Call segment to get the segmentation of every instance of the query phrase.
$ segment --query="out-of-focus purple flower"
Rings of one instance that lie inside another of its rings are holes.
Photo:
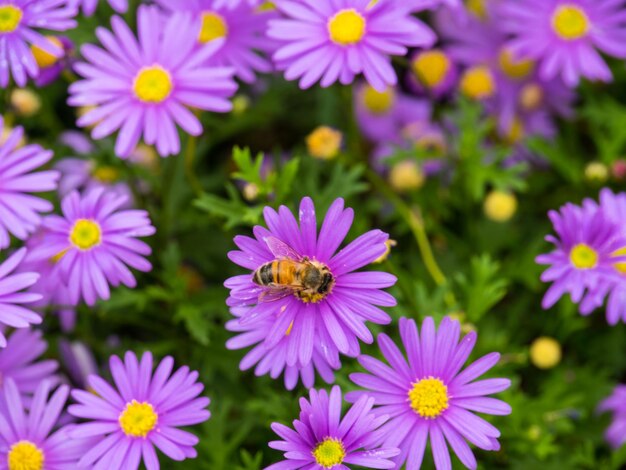
[[[72,390],[72,397],[78,404],[69,406],[68,411],[72,415],[90,422],[76,425],[71,434],[72,438],[83,438],[98,437],[97,443],[81,456],[78,467],[105,468],[109,470],[138,470],[141,460],[149,470],[159,469],[156,447],[172,460],[180,461],[198,456],[194,448],[198,441],[197,436],[178,428],[202,423],[210,418],[210,412],[206,409],[211,401],[207,397],[199,397],[205,387],[197,381],[198,373],[185,366],[172,373],[174,358],[167,357],[161,361],[153,373],[153,357],[149,352],[144,353],[140,362],[134,353],[128,351],[123,362],[117,355],[110,358],[110,368],[114,382],[113,386],[95,374],[88,377],[88,384],[98,395],[82,390]]]
[[[76,311],[70,295],[70,291],[62,279],[58,266],[59,256],[50,257],[42,253],[41,246],[46,243],[46,238],[42,229],[31,237],[27,242],[28,253],[18,268],[18,272],[34,272],[39,276],[36,282],[29,288],[28,292],[36,294],[41,297],[39,301],[33,303],[32,307],[43,313],[47,310],[51,310],[59,316],[62,330],[68,332],[74,330],[76,319]]]
[[[244,324],[240,320],[248,311],[250,307],[233,307],[230,312],[237,318],[227,321],[226,330],[239,333],[226,342],[227,349],[253,348],[241,360],[240,369],[245,370],[255,367],[255,375],[259,376],[269,374],[274,380],[284,373],[284,385],[289,390],[293,390],[300,379],[307,389],[314,386],[316,371],[325,382],[330,384],[334,382],[334,370],[340,369],[339,353],[325,330],[318,332],[324,339],[315,343],[310,363],[303,364],[299,361],[291,365],[287,364],[288,353],[292,347],[289,343],[294,341],[290,330],[281,338],[277,344],[269,349],[264,342],[272,331],[280,313]]]
[[[164,19],[158,7],[142,5],[138,10],[138,40],[123,19],[115,15],[111,21],[113,32],[100,27],[95,31],[105,49],[89,44],[82,46],[81,52],[87,61],[75,64],[75,71],[85,78],[70,85],[69,104],[73,106],[96,106],[78,119],[78,126],[85,127],[95,125],[92,131],[93,139],[101,139],[119,130],[115,148],[116,154],[123,158],[129,157],[141,138],[149,145],[155,145],[160,155],[165,156],[180,153],[180,141],[176,126],[180,126],[187,133],[196,136],[202,133],[202,125],[188,107],[217,112],[231,111],[232,105],[228,99],[237,89],[233,68],[208,66],[207,62],[223,44],[222,38],[215,40],[201,48],[197,47],[198,20],[187,13],[176,13]]]
[[[612,80],[612,74],[608,66],[602,58],[599,51],[618,58],[626,58],[626,8],[622,1],[606,0],[525,0],[521,2],[504,2],[501,7],[501,26],[503,30],[515,36],[508,45],[514,53],[540,62],[540,76],[547,81],[560,75],[567,85],[573,87],[577,85],[581,76],[589,79],[607,82]]]
[[[177,0],[156,0],[159,4],[170,11],[186,11],[201,19],[201,24],[198,35],[199,44],[206,44],[219,39],[223,39],[223,43],[217,52],[207,60],[207,65],[220,66],[230,66],[234,68],[238,78],[247,83],[253,83],[256,79],[256,72],[267,73],[272,70],[272,63],[258,52],[269,52],[274,49],[273,42],[266,37],[265,33],[269,18],[273,16],[272,12],[260,11],[253,5],[243,2],[236,6],[229,5],[215,6],[219,2],[215,0],[188,0],[184,3]]]
[[[76,8],[82,8],[83,14],[86,16],[92,16],[98,6],[99,0],[68,0],[69,4]],[[115,11],[119,13],[125,13],[128,9],[128,0],[108,0],[108,2]]]
[[[143,272],[151,270],[151,264],[144,258],[152,253],[150,247],[137,238],[149,236],[155,233],[147,212],[139,210],[119,210],[127,202],[125,198],[98,188],[81,197],[76,191],[71,193],[62,200],[63,216],[51,215],[44,220],[43,226],[45,230],[42,243],[34,251],[38,259],[54,258],[57,262],[61,279],[69,289],[69,299],[72,305],[77,305],[82,298],[89,305],[93,305],[97,299],[108,299],[110,295],[109,285],[116,286],[123,284],[131,288],[136,286],[136,281],[128,266]]]
[[[56,57],[37,47],[33,47],[33,53],[40,70],[38,75],[35,80],[36,87],[43,87],[55,81],[65,69],[70,69],[74,61],[74,44],[70,39],[64,36],[54,37],[56,36],[47,36],[46,39],[56,46],[62,49],[63,53],[61,57]]]
[[[34,396],[32,406],[26,409],[14,380],[9,378],[5,384],[2,399],[9,411],[0,415],[0,460],[4,469],[63,469],[76,468],[79,459],[89,447],[94,444],[93,439],[72,439],[68,437],[74,425],[59,427],[63,409],[69,394],[69,387],[63,384],[48,398],[53,386],[50,381],[45,380],[39,384]]]
[[[403,140],[400,131],[403,127],[412,122],[426,120],[430,118],[432,110],[429,102],[417,99],[404,94],[398,88],[390,87],[381,93],[368,84],[364,83],[356,89],[354,105],[358,124],[365,136],[372,141],[378,143],[399,143]]]
[[[124,208],[130,208],[133,204],[133,195],[132,191],[126,182],[120,180],[120,172],[116,167],[109,165],[100,165],[92,159],[70,158],[61,159],[54,167],[62,174],[59,183],[59,194],[61,198],[66,196],[73,191],[89,191],[98,188],[104,188],[109,192],[125,198],[128,201]]]
[[[604,286],[611,286],[620,281],[620,274],[615,268],[615,264],[626,261],[626,256],[616,256],[617,251],[626,247],[626,234],[599,208],[590,204],[580,207],[568,203],[558,211],[550,211],[549,216],[557,236],[548,235],[545,239],[556,246],[551,253],[538,256],[536,260],[539,264],[550,265],[540,278],[544,282],[553,282],[545,295],[542,303],[543,309],[548,309],[558,301],[564,294],[569,293],[573,302],[580,303],[581,314],[589,314],[598,304],[599,291],[606,292]]]
[[[429,47],[435,42],[436,36],[426,25],[412,16],[405,6],[398,2],[383,0],[376,2],[369,2],[362,0],[346,0],[340,3],[329,0],[298,2],[282,0],[276,2],[277,7],[286,18],[269,21],[268,35],[284,44],[276,52],[273,57],[278,69],[283,70],[286,80],[299,80],[300,88],[308,88],[319,80],[323,88],[338,81],[344,85],[352,83],[356,75],[363,73],[367,81],[378,91],[384,92],[386,88],[397,84],[397,77],[390,61],[390,55],[406,55],[408,47]]]
[[[59,340],[59,352],[61,361],[73,385],[84,390],[89,389],[88,380],[88,376],[94,374],[98,374],[98,367],[94,355],[84,342],[76,341],[72,342],[65,340]]]
[[[42,331],[30,329],[22,329],[12,332],[8,339],[6,347],[0,350],[0,389],[4,389],[8,379],[13,380],[23,398],[27,403],[31,402],[32,395],[42,381],[47,380],[52,387],[59,382],[58,376],[54,375],[58,368],[58,363],[54,360],[41,360],[42,354],[47,350],[48,344],[42,337]]]
[[[626,441],[626,385],[617,385],[610,396],[599,403],[598,407],[598,411],[602,413],[611,412],[613,418],[612,422],[605,432],[605,437],[608,443],[615,449],[621,447]]]
[[[230,8],[236,8],[242,4],[246,4],[250,6],[259,6],[263,0],[214,0],[214,7],[217,8],[227,7]]]
[[[27,253],[26,248],[21,248],[0,265],[0,325],[4,325],[15,328],[26,328],[33,324],[38,324],[42,322],[42,318],[24,305],[29,305],[34,303],[41,299],[41,295],[24,291],[34,285],[39,278],[39,274],[32,272],[16,272],[18,267],[24,259]],[[0,348],[6,347],[7,341],[3,333],[0,330]]]
[[[26,240],[37,228],[41,222],[41,213],[48,212],[53,209],[53,204],[32,194],[56,190],[59,176],[57,171],[35,171],[47,163],[53,156],[52,151],[44,150],[40,145],[28,145],[20,147],[24,133],[23,128],[17,127],[11,132],[4,143],[0,142],[0,250],[6,248],[10,245],[10,233],[21,240]],[[0,116],[0,129],[3,129],[3,120]]]
[[[55,57],[62,57],[63,49],[51,42],[37,30],[41,28],[54,31],[64,31],[76,27],[75,17],[77,13],[76,8],[71,6],[60,0],[41,0],[34,2],[30,0],[12,0],[0,4],[0,67],[0,88],[7,88],[11,76],[19,87],[25,86],[29,77],[34,78],[38,77],[39,69],[29,45],[36,46]]]
[[[352,381],[368,390],[347,393],[346,399],[354,403],[367,397],[375,401],[374,413],[378,416],[390,416],[389,420],[380,430],[384,446],[400,448],[401,454],[393,460],[399,469],[405,463],[407,470],[417,470],[421,468],[426,446],[429,440],[436,468],[440,470],[452,468],[446,441],[466,468],[476,468],[476,460],[466,440],[484,450],[499,450],[499,430],[472,412],[496,415],[509,415],[512,407],[502,401],[487,396],[505,390],[511,385],[508,379],[477,379],[497,364],[501,354],[492,353],[482,357],[461,371],[475,344],[477,336],[474,331],[460,339],[460,323],[445,316],[437,330],[432,317],[426,317],[419,332],[414,320],[400,319],[400,331],[404,352],[385,334],[378,335],[378,344],[388,365],[370,356],[361,356],[358,361],[370,373],[354,373],[350,375]]]
[[[387,416],[376,416],[371,412],[375,399],[365,396],[357,401],[342,419],[342,394],[339,386],[334,386],[329,394],[324,390],[317,391],[311,388],[308,401],[305,397],[300,399],[301,412],[298,420],[294,420],[292,429],[279,423],[272,423],[272,429],[283,440],[270,442],[268,446],[285,453],[285,460],[269,466],[265,470],[329,469],[338,470],[350,468],[346,464],[354,465],[360,468],[383,469],[395,468],[395,464],[390,460],[400,452],[396,447],[381,444],[379,429],[387,420]]]
[[[407,75],[407,81],[410,87],[418,93],[440,98],[450,92],[456,84],[459,74],[457,65],[444,47],[433,48],[416,50],[411,56],[410,61],[410,70]]]
[[[224,283],[231,291],[227,303],[232,308],[253,307],[239,310],[241,326],[267,319],[275,319],[262,345],[269,351],[278,345],[286,335],[290,336],[286,350],[286,365],[291,366],[298,364],[302,367],[311,363],[315,349],[326,355],[335,350],[351,356],[359,355],[359,340],[370,344],[374,338],[364,322],[369,321],[379,324],[388,324],[391,318],[377,306],[395,306],[395,298],[382,290],[396,283],[395,276],[382,272],[354,272],[379,258],[386,250],[387,234],[379,230],[373,230],[364,234],[335,254],[351,227],[354,215],[352,209],[344,209],[344,200],[338,199],[330,206],[318,234],[315,208],[312,200],[306,196],[301,202],[299,210],[299,223],[287,207],[281,206],[278,212],[269,207],[263,210],[268,229],[258,226],[253,229],[255,238],[237,236],[234,241],[241,251],[232,251],[228,255],[232,262],[257,273],[264,266],[263,277],[267,282],[272,262],[285,262],[283,276],[291,277],[291,269],[301,270],[307,268],[311,276],[305,286],[291,288],[282,286],[278,282],[260,286],[253,273],[232,277]],[[326,357],[327,363],[334,364],[332,357]],[[279,281],[280,273],[274,278]]]

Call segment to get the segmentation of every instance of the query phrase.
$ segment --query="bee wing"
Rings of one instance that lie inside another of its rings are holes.
[[[278,259],[290,259],[294,260],[299,261],[303,259],[303,257],[287,244],[275,237],[270,236],[263,238],[272,254]]]
[[[279,286],[271,287],[266,289],[261,292],[258,298],[258,303],[265,303],[270,302],[277,301],[290,295],[292,295],[295,289],[289,287]]]

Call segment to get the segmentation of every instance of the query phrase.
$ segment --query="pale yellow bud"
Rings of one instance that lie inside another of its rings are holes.
[[[509,221],[516,214],[518,203],[514,194],[496,190],[495,190],[488,194],[484,202],[484,213],[490,220],[501,223]]]
[[[392,168],[389,175],[389,182],[394,189],[398,191],[407,191],[420,189],[425,184],[425,176],[418,164],[412,160],[408,160],[395,164]]]
[[[554,367],[560,363],[562,356],[561,346],[555,339],[548,337],[539,337],[531,344],[530,351],[530,359],[533,365],[541,369],[549,369]]]
[[[307,148],[310,155],[316,158],[327,160],[335,158],[339,153],[341,147],[343,136],[341,132],[330,127],[326,126],[320,126],[307,136],[306,141]]]
[[[584,174],[586,179],[591,182],[603,183],[607,181],[609,177],[610,172],[608,167],[604,163],[598,162],[591,162],[586,166]]]
[[[18,115],[25,117],[30,117],[36,114],[41,109],[41,101],[38,95],[34,92],[28,89],[16,89],[11,92],[10,101],[11,105]]]
[[[255,201],[258,197],[259,193],[259,189],[257,185],[254,183],[248,183],[244,186],[243,191],[243,195],[246,200],[250,202],[251,202]]]
[[[247,96],[243,95],[237,95],[232,99],[233,108],[232,112],[237,115],[243,114],[249,109],[250,105],[250,100]]]

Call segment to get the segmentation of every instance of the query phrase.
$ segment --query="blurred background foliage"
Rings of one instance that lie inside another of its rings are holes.
[[[580,91],[575,119],[560,123],[560,133],[553,143],[534,138],[523,143],[543,164],[502,165],[502,161],[516,149],[494,137],[494,125],[477,104],[463,101],[443,104],[437,111],[440,121],[451,123],[445,154],[433,154],[428,150],[402,151],[388,160],[389,166],[398,160],[436,158],[446,162],[446,174],[427,178],[420,190],[398,191],[367,161],[371,149],[354,124],[351,87],[303,90],[279,78],[265,77],[252,88],[241,88],[234,112],[226,116],[201,115],[206,132],[198,140],[184,137],[181,156],[154,160],[150,168],[133,166],[114,157],[112,140],[99,142],[93,156],[101,165],[114,166],[132,187],[138,205],[149,210],[158,232],[152,239],[154,271],[140,277],[138,289],[115,289],[110,301],[80,310],[77,329],[69,336],[89,345],[103,368],[110,353],[150,350],[157,356],[174,355],[178,364],[198,369],[211,401],[212,418],[194,431],[200,436],[199,458],[163,468],[257,470],[280,458],[266,444],[275,437],[268,426],[275,421],[290,423],[298,412],[297,398],[307,393],[302,387],[286,392],[281,381],[239,371],[238,364],[245,352],[225,350],[225,341],[232,335],[223,328],[229,317],[223,280],[242,272],[226,258],[235,234],[249,234],[253,225],[261,223],[263,206],[285,204],[293,210],[304,195],[313,197],[320,216],[337,196],[355,209],[355,222],[348,240],[367,230],[381,227],[398,243],[382,266],[400,279],[391,291],[399,305],[388,311],[395,320],[403,316],[420,320],[430,314],[437,320],[450,313],[462,321],[464,330],[477,329],[479,336],[473,359],[495,350],[502,353],[502,361],[492,374],[513,379],[513,386],[500,397],[512,405],[513,415],[491,420],[502,432],[502,451],[477,453],[481,469],[618,469],[626,465],[626,449],[612,453],[602,439],[610,417],[595,414],[597,403],[619,382],[626,381],[626,326],[608,327],[602,310],[583,318],[566,298],[548,312],[539,307],[544,290],[534,258],[550,248],[543,238],[551,230],[546,211],[596,195],[600,187],[626,188],[626,175],[617,171],[626,154],[626,68],[617,62],[613,68],[616,78],[612,85],[585,84]],[[74,127],[75,111],[65,105],[68,77],[36,92],[43,104],[37,116],[21,117],[9,106],[10,90],[3,91],[3,112],[8,124],[25,126],[29,140],[54,150],[57,160],[73,153],[59,142],[61,131]],[[320,125],[332,126],[345,136],[340,155],[330,161],[311,158],[304,141]],[[540,369],[541,357],[533,361],[530,347],[537,338],[554,337],[562,350],[562,360],[553,367]],[[492,190],[514,193],[518,206],[509,221],[497,222],[485,203]],[[99,16],[81,20],[80,28],[68,34],[78,43],[93,41],[95,26],[105,23],[110,12],[103,6]],[[63,337],[56,317],[47,317],[44,327],[51,347],[47,355],[57,357],[57,340]],[[354,388],[347,376],[360,368],[356,360],[345,359],[336,379],[345,391]],[[424,236],[438,265],[424,263]],[[398,339],[396,322],[383,330]],[[369,345],[362,352],[379,356],[376,345]],[[424,468],[433,468],[431,458],[425,458]],[[493,158],[484,159],[487,145]]]

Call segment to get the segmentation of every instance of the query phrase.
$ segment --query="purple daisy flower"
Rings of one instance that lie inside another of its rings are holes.
[[[221,47],[222,40],[213,41],[202,48],[197,48],[197,23],[188,13],[177,13],[165,19],[158,8],[143,5],[138,8],[138,41],[122,18],[114,16],[111,21],[113,32],[101,27],[96,29],[96,34],[106,49],[89,44],[83,46],[80,51],[87,61],[75,64],[75,71],[85,79],[71,84],[68,103],[73,106],[94,106],[95,108],[78,119],[78,126],[85,127],[95,125],[91,135],[95,139],[101,139],[119,130],[115,148],[116,154],[123,158],[128,157],[142,137],[148,145],[155,145],[160,155],[165,156],[180,153],[180,141],[176,125],[193,136],[202,134],[202,125],[188,107],[218,112],[229,112],[233,106],[228,100],[238,87],[233,78],[234,69],[206,65],[207,60]]]
[[[0,325],[4,325],[15,328],[26,328],[33,324],[40,324],[42,320],[40,316],[28,308],[24,307],[25,304],[33,304],[42,298],[39,294],[24,292],[21,291],[29,288],[35,284],[39,278],[39,274],[32,272],[15,273],[16,270],[27,254],[27,250],[23,248],[16,252],[0,265]],[[0,330],[0,348],[7,347],[7,339]]]
[[[576,86],[581,76],[593,80],[612,81],[612,73],[598,51],[619,58],[626,58],[626,9],[623,2],[612,0],[525,0],[521,2],[505,2],[502,6],[502,28],[515,36],[509,44],[513,52],[541,62],[540,74],[546,81],[560,75],[568,86]]]
[[[62,469],[77,468],[77,461],[91,443],[87,439],[70,439],[69,434],[74,425],[59,427],[59,419],[69,394],[69,387],[65,385],[59,387],[48,399],[52,386],[51,382],[45,380],[37,387],[31,407],[26,411],[15,382],[9,378],[5,384],[2,398],[9,412],[0,414],[0,469]]]
[[[356,88],[354,105],[358,124],[365,136],[373,142],[382,143],[399,143],[403,141],[399,131],[411,122],[429,120],[432,112],[430,103],[404,94],[398,89],[394,87],[387,88],[384,92],[380,92],[367,84],[363,84]]]
[[[123,284],[131,288],[136,286],[136,281],[128,266],[143,272],[151,271],[151,264],[144,258],[152,253],[150,247],[137,238],[149,236],[155,233],[147,212],[139,210],[119,210],[127,202],[126,198],[106,192],[101,188],[90,191],[82,197],[76,192],[71,193],[62,200],[63,216],[51,215],[44,220],[45,233],[41,245],[33,250],[37,259],[54,259],[58,265],[61,280],[68,288],[71,305],[77,305],[82,298],[89,305],[93,305],[98,298],[106,300],[110,297],[109,285],[116,286]]]
[[[268,350],[274,348],[289,333],[286,362],[288,366],[310,364],[316,346],[325,354],[336,349],[343,354],[354,356],[360,354],[359,339],[370,344],[374,338],[364,322],[369,321],[379,324],[388,324],[391,318],[377,306],[394,306],[396,302],[393,296],[381,290],[396,284],[395,276],[382,272],[353,272],[371,263],[386,252],[387,234],[379,230],[373,230],[364,234],[335,254],[348,232],[353,220],[353,209],[344,209],[344,201],[338,198],[328,210],[318,235],[315,208],[311,199],[307,197],[301,201],[299,212],[299,224],[289,209],[282,205],[278,212],[269,207],[265,207],[264,214],[269,230],[259,226],[252,229],[255,237],[237,236],[234,241],[241,251],[232,251],[228,255],[232,262],[255,272],[230,278],[225,284],[231,291],[227,303],[231,307],[253,307],[241,312],[240,321],[242,325],[268,318],[276,319],[263,343]],[[285,287],[291,277],[296,285]],[[282,272],[284,284],[280,283],[279,268]],[[307,269],[306,280],[301,277]]]
[[[250,6],[259,6],[263,0],[214,0],[214,7],[217,8],[227,7],[230,8],[236,8],[242,4],[246,4]]]
[[[598,412],[604,413],[610,411],[613,415],[613,420],[605,433],[605,437],[608,443],[616,450],[626,442],[626,385],[617,385],[614,389],[612,394],[601,402],[598,406]]]
[[[72,390],[72,397],[79,403],[68,408],[69,413],[78,418],[87,419],[90,423],[78,424],[72,432],[72,438],[98,438],[96,444],[81,457],[77,467],[91,466],[111,470],[136,470],[142,460],[147,470],[156,470],[160,468],[155,446],[169,458],[178,461],[197,457],[194,447],[199,441],[195,435],[177,428],[199,424],[209,419],[211,413],[206,409],[210,402],[208,398],[199,396],[205,387],[197,381],[198,373],[185,366],[172,373],[174,361],[171,357],[164,358],[153,373],[153,359],[150,352],[144,353],[140,362],[134,353],[126,352],[124,362],[117,356],[111,356],[110,366],[115,388],[97,375],[91,375],[88,379],[89,385],[98,395],[80,390]]]
[[[35,2],[31,0],[3,0],[0,4],[0,88],[7,88],[11,75],[17,85],[21,87],[25,86],[29,77],[36,78],[39,73],[39,69],[29,45],[36,46],[42,50],[56,57],[62,56],[64,50],[51,42],[36,30],[43,29],[54,31],[64,31],[76,27],[75,17],[77,13],[76,8],[66,4],[67,0],[41,0]]]
[[[603,305],[606,298],[606,314],[607,322],[611,325],[616,325],[620,320],[626,323],[626,245],[623,245],[612,254],[614,261],[612,265],[616,276],[612,281],[601,282],[587,294],[581,304],[581,313],[586,314],[591,313],[594,309]],[[610,189],[606,188],[600,192],[600,204],[587,198],[583,204],[591,211],[600,211],[612,223],[618,228],[622,243],[626,238],[626,228],[624,228],[624,220],[626,220],[626,193],[615,194]]]
[[[618,226],[614,223],[597,207],[587,204],[583,208],[567,203],[559,212],[550,210],[549,215],[557,236],[547,235],[546,240],[556,246],[552,253],[540,255],[536,259],[537,263],[550,266],[541,276],[541,281],[553,283],[544,296],[542,307],[547,309],[554,305],[565,293],[569,293],[573,302],[578,303],[582,301],[581,313],[588,314],[597,306],[598,300],[597,290],[607,283],[611,285],[620,280],[619,274],[615,268],[615,263],[626,260],[626,256],[616,257],[615,253],[626,246],[626,238]]]
[[[381,429],[385,446],[399,447],[402,453],[394,459],[398,469],[406,462],[406,470],[417,470],[421,467],[427,442],[429,440],[437,470],[452,469],[447,443],[466,467],[476,469],[476,460],[466,440],[484,450],[498,450],[500,431],[473,412],[497,415],[511,414],[511,407],[506,402],[486,396],[504,391],[511,385],[508,379],[475,380],[496,365],[500,357],[499,353],[488,354],[461,371],[475,344],[477,336],[474,331],[460,339],[460,323],[445,316],[437,331],[433,318],[426,317],[419,332],[414,320],[400,318],[400,331],[405,355],[386,334],[378,335],[378,344],[389,365],[369,356],[359,356],[359,363],[370,373],[353,373],[350,380],[368,390],[348,393],[345,398],[352,403],[370,396],[378,407],[373,410],[378,415],[387,415],[391,418]]]
[[[86,16],[92,16],[96,10],[99,2],[99,0],[68,0],[69,4],[76,8],[82,8],[83,14]],[[128,9],[128,0],[108,0],[109,5],[118,13],[125,13]]]
[[[47,350],[48,344],[42,337],[42,331],[27,329],[21,329],[13,332],[8,338],[6,347],[0,351],[0,375],[3,379],[0,383],[0,389],[5,387],[7,379],[13,380],[24,400],[30,403],[30,398],[42,381],[47,380],[53,386],[58,383],[58,377],[53,375],[59,366],[56,360],[40,360],[43,353]]]
[[[56,190],[59,173],[55,171],[33,172],[46,164],[53,156],[52,151],[44,150],[40,145],[28,145],[19,147],[24,134],[23,128],[17,127],[9,135],[4,143],[0,142],[0,249],[7,248],[10,244],[10,233],[21,240],[25,240],[34,232],[41,222],[41,213],[52,211],[54,206],[49,202],[31,194]],[[0,129],[3,129],[3,120],[0,116]]]
[[[320,332],[324,339],[315,343],[310,363],[304,364],[296,363],[291,365],[287,363],[288,353],[291,347],[290,343],[294,340],[290,330],[283,336],[275,346],[268,348],[264,342],[279,319],[278,314],[242,325],[240,320],[248,311],[250,307],[232,307],[231,312],[237,318],[227,321],[226,329],[239,334],[226,342],[227,349],[240,349],[252,346],[251,350],[245,355],[240,364],[240,369],[244,371],[256,365],[254,374],[258,376],[269,374],[274,380],[284,372],[284,383],[287,390],[292,390],[297,385],[299,378],[307,389],[313,387],[315,382],[315,372],[317,371],[324,381],[329,384],[334,382],[334,371],[341,367],[338,352],[325,329]],[[329,346],[323,349],[322,345]]]
[[[274,14],[260,11],[252,5],[242,2],[237,6],[216,6],[217,0],[189,0],[183,3],[178,0],[156,0],[159,4],[170,11],[186,11],[202,19],[198,39],[201,45],[223,38],[223,43],[217,52],[207,60],[207,65],[220,66],[230,66],[234,68],[238,78],[247,83],[253,83],[256,79],[256,72],[267,73],[272,70],[272,63],[257,52],[269,52],[274,49],[274,42],[268,39],[265,34],[268,20]]]
[[[275,3],[286,18],[269,21],[268,36],[284,43],[276,52],[273,57],[278,68],[284,71],[286,80],[300,79],[300,88],[308,88],[319,80],[323,88],[339,81],[344,85],[352,83],[356,75],[363,73],[367,81],[378,91],[384,92],[386,88],[397,84],[397,77],[388,55],[406,55],[408,47],[429,47],[436,41],[435,35],[426,25],[412,16],[405,6],[393,1],[347,0],[336,2],[329,0],[304,0],[300,2],[282,0]]]
[[[342,419],[342,394],[339,386],[334,386],[329,394],[324,390],[317,391],[311,388],[308,401],[305,397],[300,399],[301,412],[298,420],[293,421],[294,429],[278,423],[273,423],[271,427],[282,440],[268,443],[271,448],[285,452],[285,460],[269,466],[264,470],[294,470],[302,468],[309,469],[348,470],[347,463],[364,468],[387,469],[396,467],[390,459],[399,454],[399,449],[380,444],[381,440],[377,431],[387,420],[387,416],[376,416],[371,412],[375,399],[364,396],[354,404]]]

